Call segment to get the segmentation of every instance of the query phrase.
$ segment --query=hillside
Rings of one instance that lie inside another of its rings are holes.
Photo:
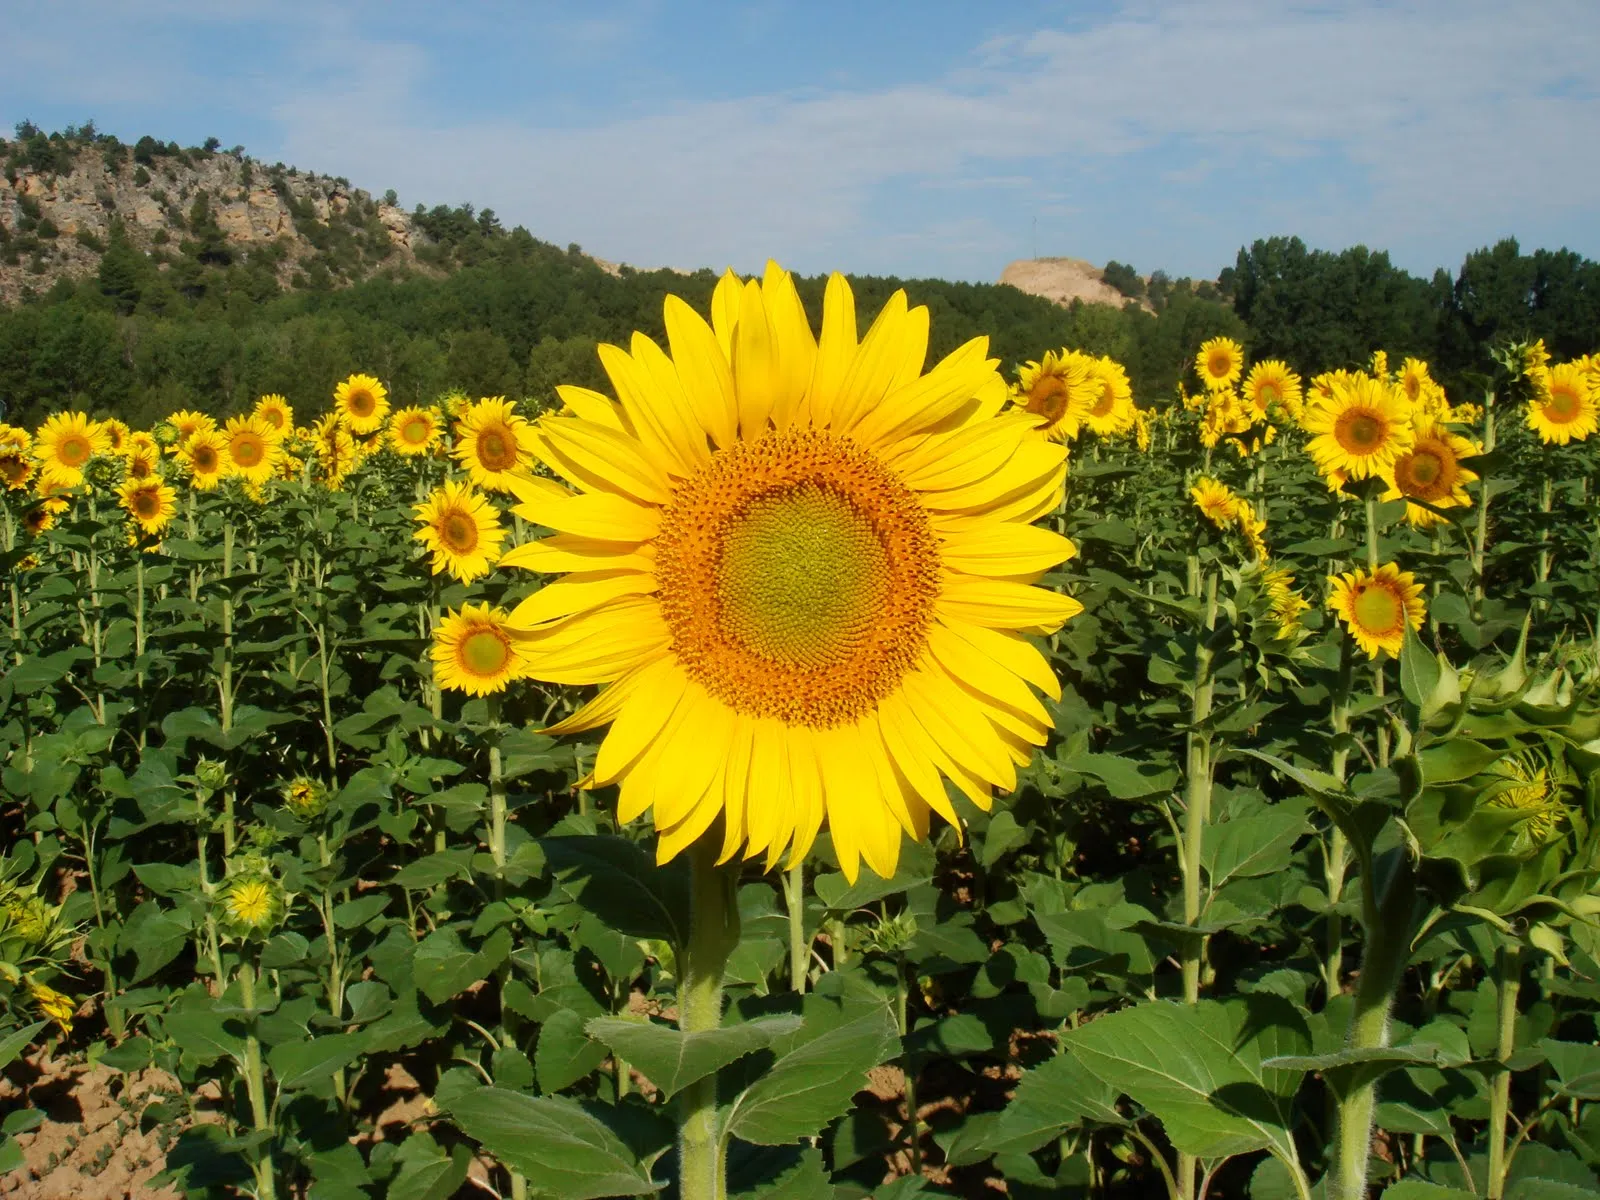
[[[1076,301],[1121,306],[1128,298],[1106,280],[1103,270],[1084,260],[1064,256],[1013,261],[1000,274],[999,282],[1013,286],[1026,293],[1042,297],[1064,306]]]

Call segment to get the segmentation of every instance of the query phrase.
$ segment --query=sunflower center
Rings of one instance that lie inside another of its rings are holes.
[[[217,454],[214,448],[210,446],[195,447],[192,453],[192,460],[195,469],[203,473],[208,473],[216,469],[218,462]]]
[[[247,434],[235,438],[230,446],[230,452],[235,462],[243,467],[250,468],[259,464],[263,456],[264,448],[259,439]]]
[[[1030,389],[1027,411],[1043,417],[1046,424],[1054,424],[1065,414],[1069,400],[1069,391],[1064,379],[1055,375],[1042,375]]]
[[[1103,382],[1100,387],[1100,395],[1092,410],[1092,415],[1098,418],[1106,417],[1112,412],[1115,402],[1115,388],[1108,382]]]
[[[75,434],[62,439],[57,448],[57,457],[62,464],[71,467],[81,467],[91,457],[91,448],[87,439]]]
[[[142,491],[134,494],[133,501],[133,510],[136,516],[146,520],[152,519],[159,515],[160,505],[157,495],[149,491]]]
[[[427,441],[429,434],[429,425],[423,418],[415,417],[405,423],[402,428],[402,439],[411,444],[419,445]]]
[[[470,553],[477,547],[479,539],[478,527],[475,521],[464,512],[452,512],[447,514],[439,524],[438,533],[441,541],[455,554],[462,555]]]
[[[480,678],[492,678],[501,674],[511,662],[513,651],[507,638],[494,628],[481,627],[466,634],[461,640],[458,647],[458,660],[463,673]]]
[[[1232,356],[1225,350],[1215,350],[1209,356],[1207,362],[1208,373],[1215,378],[1223,378],[1231,373],[1233,366]]]
[[[1578,396],[1571,390],[1564,388],[1553,388],[1545,408],[1547,418],[1560,423],[1570,422],[1578,416],[1581,405]]]
[[[1281,391],[1275,383],[1268,382],[1261,385],[1257,399],[1258,407],[1265,412],[1272,404],[1281,402]]]
[[[742,712],[820,729],[859,719],[892,691],[921,655],[938,590],[940,558],[928,516],[911,491],[871,453],[847,439],[809,429],[770,434],[720,450],[700,473],[683,482],[665,511],[656,544],[659,597],[676,655],[689,673],[719,700]]]
[[[0,456],[0,476],[9,484],[18,484],[28,477],[28,464],[18,456],[10,455]]]
[[[1383,442],[1386,427],[1384,421],[1376,414],[1368,410],[1356,408],[1339,415],[1334,434],[1341,445],[1348,453],[1369,454],[1377,450]]]
[[[480,433],[477,442],[478,456],[485,468],[491,471],[502,471],[511,469],[515,465],[516,457],[513,440],[507,430],[490,428]]]
[[[1382,587],[1368,587],[1361,590],[1354,600],[1353,610],[1357,624],[1374,635],[1392,631],[1401,627],[1404,616],[1403,607],[1398,597],[1389,589]]]
[[[361,418],[365,418],[372,415],[376,407],[376,400],[374,395],[369,391],[363,388],[354,388],[349,392],[346,402],[348,409],[352,415]]]
[[[1426,492],[1439,482],[1445,471],[1444,463],[1438,454],[1429,450],[1420,450],[1410,456],[1404,472],[1409,491],[1416,493]]]

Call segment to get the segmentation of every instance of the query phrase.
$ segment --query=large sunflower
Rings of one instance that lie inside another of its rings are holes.
[[[335,411],[341,421],[355,434],[365,434],[380,430],[389,411],[386,387],[376,378],[363,374],[353,374],[337,385],[334,393]]]
[[[118,489],[120,503],[143,534],[158,536],[176,513],[176,491],[157,477],[126,478]]]
[[[1258,419],[1268,419],[1274,408],[1281,410],[1282,417],[1298,423],[1303,409],[1303,391],[1300,377],[1280,360],[1265,360],[1255,363],[1244,382],[1244,395],[1256,412]]]
[[[252,415],[263,420],[282,437],[287,437],[294,428],[294,419],[292,409],[285,397],[275,393],[269,393],[259,397],[252,411]]]
[[[1134,408],[1130,383],[1124,367],[1108,356],[1091,360],[1087,388],[1090,398],[1090,405],[1083,415],[1083,423],[1091,432],[1103,437],[1118,436],[1127,433],[1134,425]]]
[[[210,490],[216,488],[223,478],[232,471],[232,462],[228,455],[229,440],[222,432],[213,428],[201,430],[189,436],[178,448],[179,460],[189,471],[192,484],[197,490]]]
[[[103,430],[81,411],[52,414],[34,436],[32,451],[39,464],[43,479],[62,487],[76,487],[83,482],[85,469],[93,456],[109,453],[109,441]]]
[[[1424,589],[1409,572],[1402,572],[1395,563],[1385,563],[1372,572],[1360,569],[1328,579],[1332,588],[1327,604],[1345,624],[1359,647],[1375,660],[1383,650],[1398,658],[1404,641],[1406,626],[1419,629],[1426,614],[1421,596]]]
[[[1563,363],[1546,370],[1537,383],[1534,396],[1527,402],[1526,417],[1528,426],[1536,432],[1543,443],[1564,445],[1573,440],[1582,441],[1597,430],[1597,395],[1592,379],[1580,363]]]
[[[1405,497],[1424,501],[1436,508],[1463,507],[1472,503],[1464,485],[1478,480],[1478,476],[1461,465],[1461,460],[1476,455],[1479,451],[1473,443],[1432,421],[1415,426],[1415,439],[1412,447],[1395,461],[1390,479],[1391,487],[1383,498],[1389,500]],[[1427,508],[1414,504],[1407,504],[1407,519],[1411,525],[1422,527],[1438,523],[1444,519]]]
[[[397,410],[391,418],[389,429],[390,444],[397,453],[409,457],[424,455],[431,451],[438,442],[442,431],[442,420],[438,408],[430,407],[409,407]]]
[[[468,409],[456,427],[456,442],[452,452],[478,486],[492,491],[507,492],[514,473],[526,470],[534,462],[536,441],[532,424],[515,412],[514,404],[500,397],[482,399]]]
[[[1195,369],[1205,387],[1213,391],[1229,387],[1241,378],[1243,366],[1243,349],[1237,341],[1227,337],[1215,337],[1202,344],[1195,358]]]
[[[522,641],[509,625],[505,611],[488,605],[467,603],[457,612],[450,612],[435,629],[431,653],[437,685],[442,688],[461,690],[477,697],[504,690],[509,681],[527,675],[528,655]]]
[[[506,536],[497,512],[484,496],[475,492],[471,485],[447,481],[414,509],[420,526],[413,536],[432,553],[432,573],[447,571],[460,582],[466,583],[488,574],[494,560],[500,556],[500,544]]]
[[[526,599],[511,616],[530,655],[529,675],[554,682],[611,685],[553,731],[566,733],[611,724],[593,765],[593,785],[620,784],[623,821],[651,810],[666,861],[721,820],[721,854],[800,859],[826,820],[842,870],[853,880],[862,860],[884,878],[894,874],[902,832],[922,838],[933,811],[956,823],[941,774],[984,808],[1046,738],[1052,720],[1031,689],[1060,694],[1047,660],[1022,634],[1048,635],[1082,608],[1074,599],[1029,585],[1075,552],[1064,536],[1029,524],[1061,502],[1066,448],[1035,436],[1036,416],[1002,409],[1006,392],[982,337],[967,343],[924,374],[929,315],[896,292],[858,344],[853,296],[841,275],[827,282],[820,338],[814,337],[790,276],[772,263],[761,282],[724,277],[713,300],[713,326],[675,296],[664,307],[671,355],[638,333],[629,352],[603,345],[600,356],[621,401],[573,387],[557,389],[571,413],[539,423],[539,456],[577,491],[535,478],[515,481],[521,512],[557,534],[508,552],[502,564],[570,574]]]
[[[1037,432],[1052,440],[1070,442],[1078,437],[1084,418],[1095,403],[1096,397],[1090,374],[1091,359],[1079,352],[1064,349],[1059,352],[1046,351],[1038,362],[1030,361],[1020,368],[1018,381],[1011,391],[1013,405],[1031,415]]]
[[[1242,503],[1240,499],[1227,485],[1208,477],[1201,477],[1190,491],[1191,499],[1204,517],[1219,528],[1227,529],[1237,520]]]
[[[1410,449],[1414,439],[1410,403],[1401,389],[1366,376],[1357,375],[1334,381],[1327,398],[1318,397],[1308,409],[1304,428],[1314,435],[1306,448],[1324,475],[1340,469],[1354,479],[1389,475],[1396,460]]]
[[[236,416],[228,420],[224,432],[231,472],[240,476],[249,484],[262,485],[275,476],[283,454],[281,434],[263,418],[258,416]]]

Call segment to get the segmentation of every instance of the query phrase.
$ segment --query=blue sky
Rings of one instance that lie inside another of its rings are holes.
[[[757,268],[770,255],[793,268],[993,280],[1008,261],[1038,254],[1131,262],[1140,269],[1211,277],[1254,237],[1294,233],[1325,249],[1365,243],[1421,274],[1503,236],[1600,255],[1600,5],[1591,0],[1277,3],[1259,0],[954,3],[946,0],[721,4],[628,0],[427,3],[327,0],[12,0],[0,22],[10,69],[0,76],[0,123],[30,119],[49,129],[93,119],[103,131],[195,144],[213,135],[262,159],[344,176],[377,194],[394,187],[404,205],[473,202],[549,241],[642,266]]]

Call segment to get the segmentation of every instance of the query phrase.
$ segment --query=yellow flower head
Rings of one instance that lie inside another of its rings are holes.
[[[311,440],[322,480],[331,490],[339,490],[343,483],[359,464],[358,452],[354,438],[333,413],[318,422],[312,431]]]
[[[236,879],[225,887],[220,894],[223,919],[236,934],[265,936],[283,915],[284,903],[281,890],[273,879],[262,874],[250,873]]]
[[[272,478],[276,473],[283,454],[281,433],[264,418],[259,416],[236,416],[228,420],[224,432],[229,473],[238,475],[248,484],[260,486]]]
[[[80,411],[52,414],[35,434],[32,450],[44,479],[65,488],[78,487],[84,480],[84,472],[92,458],[109,452],[109,440],[103,429]]]
[[[1134,407],[1134,430],[1137,449],[1142,453],[1149,452],[1151,445],[1151,435],[1152,415],[1149,409]]]
[[[287,401],[281,394],[269,393],[259,397],[252,411],[252,415],[262,420],[282,437],[287,437],[294,428],[294,419],[292,409]]]
[[[135,478],[130,474],[118,488],[119,501],[139,530],[147,535],[158,536],[175,515],[177,508],[175,490],[163,482],[158,476],[152,475],[142,478]]]
[[[1270,568],[1263,575],[1263,585],[1269,599],[1272,615],[1277,627],[1278,640],[1288,640],[1303,634],[1305,629],[1299,617],[1310,609],[1310,604],[1294,587],[1294,580],[1291,572],[1283,568]]]
[[[1227,529],[1237,520],[1242,501],[1227,485],[1208,477],[1201,477],[1190,491],[1190,495],[1197,508],[1209,521],[1220,529]]]
[[[1547,371],[1550,355],[1541,337],[1523,348],[1522,358],[1524,375],[1537,384]]]
[[[70,997],[28,976],[26,982],[30,996],[40,1015],[55,1022],[63,1035],[70,1034],[77,1005]]]
[[[528,675],[528,653],[523,641],[511,627],[505,611],[488,605],[467,603],[457,612],[450,612],[439,624],[434,633],[431,655],[437,684],[440,688],[461,690],[477,697],[500,692],[513,680]]]
[[[721,855],[799,860],[826,822],[841,869],[853,880],[862,861],[885,878],[895,872],[902,836],[926,837],[932,812],[956,822],[944,779],[986,808],[1047,737],[1052,719],[1032,690],[1060,691],[1048,663],[1023,633],[1048,635],[1082,608],[1074,599],[1031,584],[1075,552],[1065,537],[1030,524],[1061,502],[1067,447],[1038,435],[1036,414],[1005,411],[1006,389],[980,337],[925,370],[929,317],[897,291],[861,339],[850,285],[837,274],[826,285],[820,334],[813,332],[790,274],[770,263],[762,280],[723,277],[706,321],[678,297],[667,298],[664,315],[670,353],[637,334],[630,351],[601,346],[601,359],[621,401],[567,386],[557,390],[573,414],[539,421],[538,454],[573,490],[538,479],[513,480],[520,513],[557,534],[508,553],[501,564],[567,573],[521,603],[511,617],[535,679],[608,687],[553,732],[610,727],[593,764],[593,785],[620,784],[619,818],[654,817],[658,859],[668,860],[720,822]]]
[[[1306,448],[1324,475],[1338,469],[1354,479],[1389,476],[1396,460],[1410,448],[1415,438],[1411,423],[1411,406],[1404,393],[1392,385],[1362,376],[1335,381],[1328,397],[1315,399],[1306,411],[1305,429],[1314,435]]]
[[[493,562],[499,558],[505,533],[495,508],[468,483],[447,481],[414,509],[419,527],[413,536],[432,554],[432,573],[448,572],[460,582],[468,583],[489,573]]]
[[[353,374],[336,386],[334,394],[335,412],[341,422],[354,434],[367,434],[381,429],[389,411],[388,391],[377,378],[363,374]]]
[[[1388,359],[1385,351],[1380,349],[1373,352],[1371,362],[1371,374],[1376,380],[1388,382]]]
[[[1132,428],[1135,420],[1131,386],[1125,370],[1121,365],[1107,356],[1090,360],[1087,383],[1090,405],[1082,416],[1082,422],[1090,431],[1102,437],[1121,436]]]
[[[426,455],[437,445],[441,437],[443,424],[438,408],[430,407],[409,407],[396,410],[390,421],[389,432],[390,444],[397,453],[408,457]]]
[[[1238,381],[1241,376],[1243,367],[1243,349],[1237,341],[1227,337],[1215,337],[1203,343],[1195,359],[1195,370],[1208,391],[1214,391],[1229,387]]]
[[[1409,572],[1402,572],[1395,563],[1386,563],[1373,572],[1361,569],[1329,579],[1332,590],[1327,604],[1345,624],[1358,646],[1373,659],[1383,650],[1398,658],[1404,641],[1406,627],[1420,629],[1425,613],[1422,596],[1423,588]]]
[[[1436,508],[1463,507],[1472,503],[1464,485],[1477,481],[1478,475],[1461,465],[1461,460],[1479,454],[1479,448],[1467,439],[1450,432],[1444,426],[1431,422],[1417,424],[1412,447],[1396,459],[1389,479],[1390,487],[1383,498],[1389,500],[1404,497],[1423,501]],[[1418,504],[1407,504],[1407,519],[1413,526],[1424,527],[1441,522],[1444,518]]]
[[[1578,363],[1564,363],[1546,371],[1536,385],[1534,396],[1527,402],[1526,417],[1528,426],[1537,433],[1543,443],[1564,445],[1571,441],[1583,441],[1596,431],[1600,399],[1592,376]]]
[[[105,435],[108,452],[115,454],[125,453],[131,431],[125,422],[115,418],[109,418],[98,423],[100,431]]]
[[[1403,362],[1397,381],[1398,385],[1413,405],[1421,405],[1430,385],[1434,385],[1428,362],[1413,357],[1406,357]]]
[[[1264,360],[1253,365],[1244,385],[1244,397],[1255,412],[1257,420],[1285,419],[1298,423],[1303,411],[1301,378],[1280,360]]]
[[[127,457],[140,456],[148,457],[153,461],[159,461],[161,454],[161,445],[152,434],[146,431],[134,431],[129,434],[124,453]]]
[[[0,453],[27,453],[31,450],[32,442],[32,436],[27,429],[0,422]]]
[[[1077,351],[1063,349],[1059,352],[1046,351],[1038,362],[1029,361],[1019,369],[1017,382],[1010,391],[1012,407],[1029,414],[1034,420],[1037,433],[1050,440],[1071,442],[1079,436],[1086,415],[1095,402],[1090,358]]]
[[[1268,551],[1264,538],[1267,522],[1257,514],[1253,506],[1246,501],[1239,500],[1236,515],[1239,528],[1254,559],[1258,561],[1265,561],[1268,556]]]
[[[216,423],[209,415],[191,410],[180,410],[171,414],[167,419],[166,424],[171,433],[171,442],[175,452],[179,452],[190,437],[197,433],[210,431],[216,429]]]
[[[196,431],[178,446],[179,462],[188,470],[193,487],[199,490],[213,490],[233,469],[233,462],[229,455],[229,437],[214,428]]]
[[[320,815],[326,808],[328,800],[328,789],[318,781],[302,776],[292,780],[281,788],[284,805],[293,815],[302,820],[310,820]]]
[[[37,469],[36,464],[26,447],[20,448],[0,447],[0,483],[9,491],[25,491],[29,486]]]
[[[1495,772],[1516,781],[1492,795],[1489,803],[1495,807],[1514,810],[1520,818],[1515,839],[1515,849],[1524,850],[1545,845],[1557,837],[1568,818],[1567,808],[1561,798],[1559,783],[1552,778],[1550,762],[1534,750],[1509,756],[1496,763]]]
[[[452,452],[476,485],[489,491],[508,492],[515,476],[528,470],[534,462],[536,440],[532,424],[516,413],[514,404],[501,397],[484,398],[471,407],[456,427],[456,442]]]

